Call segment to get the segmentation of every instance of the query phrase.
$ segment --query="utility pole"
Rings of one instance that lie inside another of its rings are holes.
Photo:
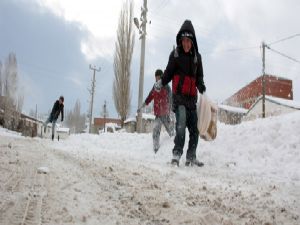
[[[94,93],[95,91],[95,75],[96,71],[99,72],[100,72],[101,68],[99,67],[97,70],[95,66],[93,68],[90,64],[89,67],[89,68],[94,71],[93,76],[91,88],[92,88],[90,92],[91,94],[90,110],[89,121],[89,133],[91,133],[92,120],[93,108]]]
[[[139,31],[141,42],[141,49],[140,64],[140,68],[139,87],[138,106],[139,109],[142,105],[143,101],[143,93],[144,77],[144,73],[145,53],[145,48],[146,34],[147,14],[148,9],[147,8],[147,0],[143,0],[143,6],[141,9],[141,15],[140,19],[141,23],[139,26],[139,22],[137,18],[134,18],[134,22],[137,27]],[[141,110],[138,114],[137,123],[137,132],[141,133],[142,131],[142,113]]]
[[[38,134],[38,129],[36,128],[38,128],[37,124],[38,126],[37,112],[38,112],[37,109],[38,111],[37,105],[36,103],[35,117],[35,121],[36,119],[35,124],[35,128],[34,128],[37,136]]]
[[[263,41],[262,44],[262,118],[265,118],[265,95],[266,89],[265,72],[265,51],[266,45]]]
[[[104,131],[105,133],[106,123],[107,111],[106,104],[106,100],[104,103],[103,110],[104,124]]]

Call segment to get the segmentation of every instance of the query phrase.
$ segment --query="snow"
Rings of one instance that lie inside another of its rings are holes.
[[[40,167],[37,169],[38,173],[45,173],[46,174],[50,172],[49,168],[47,167]]]
[[[12,137],[21,136],[21,134],[10,130],[8,130],[4,128],[0,127],[0,137]]]
[[[123,122],[126,123],[124,124],[132,122],[136,122],[136,117],[130,117],[132,118],[129,118]]]
[[[70,129],[65,127],[58,127],[57,130],[57,132],[61,132],[68,133],[70,132]]]
[[[275,97],[271,96],[266,96],[266,100],[267,99],[276,103],[286,106],[291,107],[296,109],[300,109],[300,102],[299,102],[292,100],[291,100],[280,98]]]
[[[172,155],[173,141],[165,132],[161,132],[161,146],[156,156],[152,149],[152,134],[123,133],[102,133],[98,135],[83,134],[72,135],[67,139],[58,142],[39,138],[22,138],[16,134],[0,128],[0,180],[1,185],[0,200],[0,224],[17,224],[19,216],[15,216],[17,212],[23,216],[24,212],[17,204],[29,199],[25,196],[34,191],[36,197],[31,200],[41,204],[31,204],[38,208],[31,220],[42,221],[43,224],[214,224],[300,224],[300,140],[299,136],[300,124],[300,111],[279,116],[245,122],[235,126],[218,124],[218,134],[215,141],[209,142],[198,139],[197,158],[205,163],[203,168],[184,167],[185,157],[188,140],[187,134],[184,154],[181,160],[179,169],[169,164]],[[34,171],[41,167],[49,168],[50,173],[34,175]]]
[[[243,108],[230,106],[222,104],[220,104],[219,103],[218,108],[223,109],[227,111],[234,112],[238,113],[245,114],[249,111],[248,110]]]
[[[155,115],[148,113],[142,113],[142,118],[146,120],[155,120]]]

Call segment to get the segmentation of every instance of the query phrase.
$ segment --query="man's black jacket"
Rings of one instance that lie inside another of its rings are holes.
[[[51,115],[52,119],[58,120],[56,119],[58,119],[60,112],[61,114],[61,121],[63,121],[64,117],[64,104],[60,104],[58,99],[57,101],[56,99],[56,101],[53,106],[51,113]]]

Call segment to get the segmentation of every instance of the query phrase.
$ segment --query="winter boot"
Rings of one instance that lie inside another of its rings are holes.
[[[159,149],[160,148],[154,148],[154,153],[156,154]]]
[[[173,155],[173,157],[171,161],[171,165],[178,166],[179,168],[179,164],[180,156],[176,155]]]
[[[194,159],[191,160],[187,159],[185,165],[186,166],[195,166],[193,165],[200,167],[204,166],[204,163],[199,161],[200,160]]]

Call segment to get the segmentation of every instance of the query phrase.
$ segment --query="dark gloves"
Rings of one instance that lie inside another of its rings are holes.
[[[206,93],[206,85],[205,87],[204,83],[201,83],[199,86],[199,91],[202,95],[205,91]]]

